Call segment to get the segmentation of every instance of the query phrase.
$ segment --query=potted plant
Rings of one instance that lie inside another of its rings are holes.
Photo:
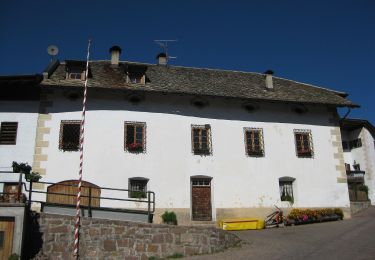
[[[40,174],[36,172],[32,172],[28,174],[25,174],[25,179],[30,182],[37,182],[42,178]]]
[[[146,198],[146,193],[143,191],[131,191],[130,193],[130,197],[133,198],[141,199],[142,198]]]
[[[13,160],[12,166],[14,174],[15,173],[21,173],[25,174],[25,179],[30,182],[37,182],[42,178],[38,172],[31,172],[32,167],[26,163],[18,163],[14,161]]]
[[[177,218],[176,214],[172,211],[171,212],[165,211],[162,215],[162,217],[161,215],[164,224],[173,225],[177,225]]]
[[[143,150],[143,145],[138,143],[131,143],[127,145],[127,147],[129,151],[138,152],[142,152]]]

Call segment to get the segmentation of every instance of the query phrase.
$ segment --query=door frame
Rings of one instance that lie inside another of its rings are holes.
[[[190,217],[191,221],[205,221],[207,220],[193,220],[193,181],[201,180],[204,181],[209,181],[210,185],[209,184],[210,190],[210,204],[211,218],[212,219],[206,221],[214,221],[215,220],[214,216],[213,197],[213,181],[213,177],[204,175],[193,175],[195,176],[190,176]]]

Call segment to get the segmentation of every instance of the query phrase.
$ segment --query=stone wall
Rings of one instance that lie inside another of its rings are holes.
[[[358,213],[370,207],[371,205],[371,201],[366,201],[362,202],[351,202],[350,204],[351,210],[351,214],[353,215]]]
[[[235,235],[213,227],[197,226],[199,227],[181,226],[174,226],[110,220],[82,218],[80,234],[80,259],[148,259],[151,257],[160,258],[170,256],[174,254],[180,254],[186,256],[191,255],[212,253],[221,251],[227,248],[239,245],[240,239]],[[35,259],[74,259],[73,252],[74,217],[41,213],[36,216],[38,220],[40,232],[33,232],[36,234],[40,234],[43,244]]]

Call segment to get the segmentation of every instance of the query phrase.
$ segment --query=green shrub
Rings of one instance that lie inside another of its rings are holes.
[[[14,253],[8,257],[8,260],[19,260],[19,255],[15,253]]]
[[[25,179],[28,181],[37,182],[42,178],[39,173],[35,172],[30,172],[32,168],[31,166],[26,163],[18,163],[14,161],[12,163],[13,172],[16,173],[21,173],[25,174]]]
[[[161,217],[162,217],[163,223],[177,225],[177,218],[176,214],[172,211],[170,212],[166,211]]]

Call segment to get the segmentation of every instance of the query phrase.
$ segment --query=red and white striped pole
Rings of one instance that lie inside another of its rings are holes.
[[[79,176],[78,189],[77,193],[76,214],[75,230],[74,237],[74,255],[78,260],[79,256],[79,239],[80,217],[80,212],[81,190],[82,179],[83,161],[83,152],[84,136],[85,116],[86,110],[87,88],[88,79],[89,61],[89,57],[91,41],[90,38],[88,42],[87,55],[86,68],[85,75],[84,92],[83,99],[82,114],[82,118],[80,128],[80,155]]]

